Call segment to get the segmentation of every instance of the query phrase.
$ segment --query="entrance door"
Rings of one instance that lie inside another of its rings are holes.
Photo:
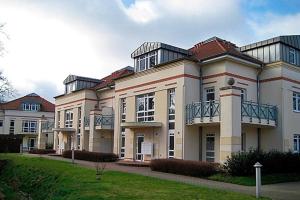
[[[35,148],[35,138],[29,138],[29,150],[30,150]]]
[[[137,135],[136,144],[136,161],[143,161],[142,146],[142,142],[144,142],[144,137],[143,135],[139,135],[138,137]]]
[[[215,134],[207,134],[206,137],[206,161],[209,162],[214,162],[215,160]]]

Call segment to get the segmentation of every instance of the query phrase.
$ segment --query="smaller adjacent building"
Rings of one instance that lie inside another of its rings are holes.
[[[0,104],[0,135],[5,136],[9,136],[18,138],[22,138],[22,143],[21,143],[23,151],[26,151],[37,148],[40,146],[44,148],[53,146],[53,132],[44,132],[44,136],[42,141],[44,144],[38,144],[38,139],[39,133],[42,133],[42,129],[46,124],[42,122],[44,121],[48,123],[54,120],[54,115],[55,105],[45,99],[34,93],[32,93],[17,99],[7,102]]]

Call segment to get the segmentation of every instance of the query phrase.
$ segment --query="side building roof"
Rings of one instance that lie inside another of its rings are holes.
[[[5,110],[22,110],[22,104],[25,103],[37,103],[41,105],[41,110],[39,111],[48,112],[54,112],[55,110],[55,105],[47,100],[34,93],[32,93],[25,96],[0,104],[0,109]]]

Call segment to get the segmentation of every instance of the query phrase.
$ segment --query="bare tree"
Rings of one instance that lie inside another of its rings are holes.
[[[3,74],[4,73],[0,71],[0,103],[6,102],[5,101],[6,99],[10,97],[13,97],[15,92],[13,88],[7,79]]]
[[[14,89],[13,88],[6,77],[4,76],[2,71],[0,71],[0,103],[4,102],[7,98],[12,97],[14,93]],[[5,39],[8,39],[8,35],[5,33],[3,29],[5,24],[0,24],[0,36],[3,36],[7,38]],[[4,47],[3,43],[1,39],[3,37],[0,37],[0,56],[2,56],[4,51]]]

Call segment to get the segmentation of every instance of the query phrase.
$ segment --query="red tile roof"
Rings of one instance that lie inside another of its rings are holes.
[[[133,73],[133,70],[128,68],[125,68],[121,69],[112,73],[112,74],[101,79],[101,83],[95,86],[94,89],[99,89],[109,86],[114,85],[114,80],[119,78]]]
[[[225,55],[230,55],[247,60],[248,61],[253,62],[258,64],[262,64],[262,62],[247,55],[239,51],[237,46],[234,44],[228,41],[221,39],[217,37],[214,37],[199,43],[195,45],[190,49],[189,50],[192,54],[193,57],[201,61],[220,56]]]
[[[48,112],[54,112],[55,110],[55,105],[52,103],[41,97],[40,96],[33,93],[22,97],[8,102],[2,103],[0,103],[0,109],[5,110],[22,110],[22,103],[27,102],[35,102],[40,104],[41,106],[41,111]]]

